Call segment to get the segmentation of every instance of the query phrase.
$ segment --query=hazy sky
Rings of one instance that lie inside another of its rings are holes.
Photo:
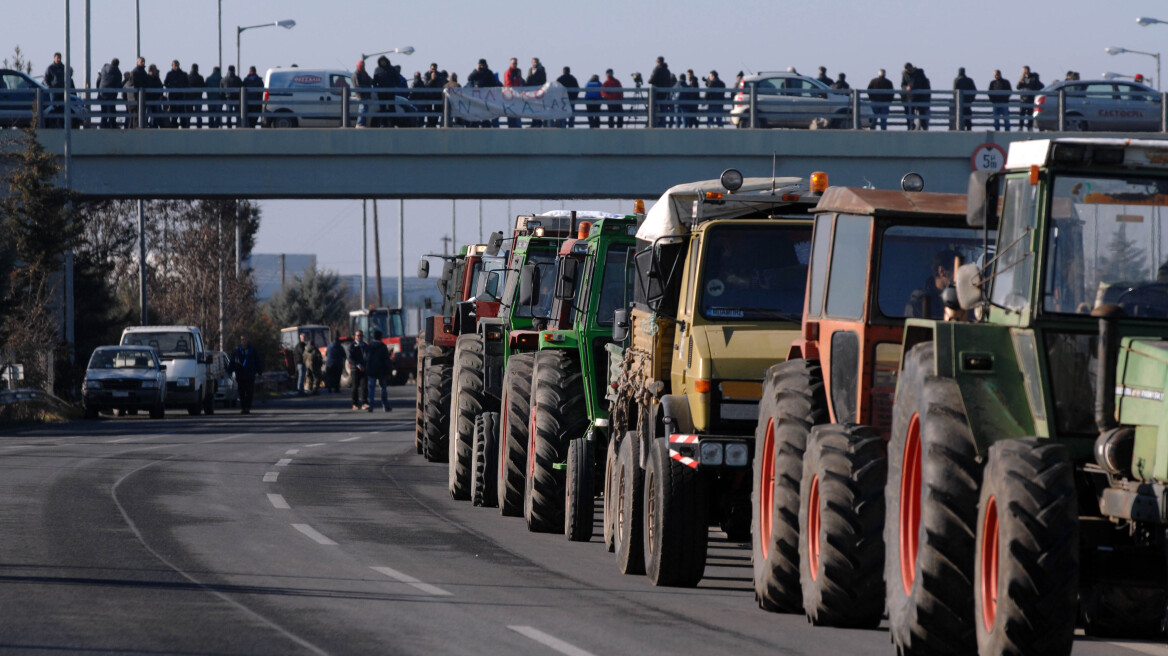
[[[223,65],[235,63],[235,27],[292,19],[298,23],[291,31],[273,27],[244,32],[242,64],[262,71],[277,66],[352,68],[361,54],[410,45],[417,49],[411,57],[393,56],[407,78],[433,61],[464,79],[481,56],[498,72],[515,55],[525,69],[533,56],[540,57],[553,79],[568,64],[580,80],[611,67],[625,85],[634,70],[648,76],[656,56],[663,55],[675,72],[693,68],[700,78],[714,69],[730,81],[736,72],[796,68],[812,75],[820,64],[862,86],[883,66],[896,83],[905,61],[925,69],[935,89],[948,89],[959,65],[984,89],[996,67],[1013,83],[1022,65],[1030,65],[1048,83],[1075,69],[1088,79],[1107,71],[1155,76],[1155,60],[1144,55],[1105,55],[1107,45],[1158,53],[1168,42],[1168,25],[1138,26],[1139,15],[1168,20],[1168,4],[1153,0],[1058,0],[954,2],[946,0],[815,1],[742,0],[726,3],[691,0],[663,2],[596,0],[575,3],[519,0],[430,0],[423,2],[284,0],[223,0]],[[256,252],[316,253],[322,266],[346,273],[360,273],[361,209],[360,201],[267,201]],[[141,0],[141,54],[166,71],[174,58],[186,68],[194,61],[207,73],[218,60],[217,0]],[[55,50],[64,50],[64,0],[5,1],[0,30],[0,60],[19,45],[41,74]],[[135,53],[135,0],[91,0],[91,75],[113,56],[128,70]],[[440,237],[450,233],[450,201],[406,201],[406,269],[412,271],[418,252],[441,251]],[[396,273],[397,202],[381,201],[383,268]],[[72,0],[72,52],[76,83],[84,83],[84,0]],[[459,243],[478,235],[478,202],[461,200],[457,205]],[[506,202],[484,201],[485,232],[505,226]],[[630,205],[588,201],[577,207],[627,211]],[[514,201],[514,212],[539,210],[538,201]],[[544,201],[545,210],[560,204]]]

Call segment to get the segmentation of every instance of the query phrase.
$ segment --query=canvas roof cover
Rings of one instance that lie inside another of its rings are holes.
[[[649,210],[636,235],[637,239],[651,242],[663,237],[686,235],[694,219],[694,201],[704,198],[707,192],[719,192],[723,194],[723,204],[703,204],[701,219],[707,220],[740,216],[771,207],[786,193],[796,192],[802,194],[808,192],[803,178],[795,177],[761,178],[745,178],[742,187],[734,193],[729,193],[717,179],[676,185],[665,192]]]

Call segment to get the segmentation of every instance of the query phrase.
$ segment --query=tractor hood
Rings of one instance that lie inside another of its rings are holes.
[[[791,345],[801,334],[798,326],[779,327],[774,324],[746,324],[734,326],[718,325],[695,326],[691,331],[694,342],[694,360],[700,357],[705,361],[698,367],[699,375],[714,380],[761,380],[767,368],[783,360],[789,351]]]
[[[1168,342],[1157,338],[1130,337],[1122,340],[1117,367],[1119,374],[1116,387],[1117,409],[1122,423],[1153,425],[1158,425],[1162,419],[1164,394],[1168,380]]]

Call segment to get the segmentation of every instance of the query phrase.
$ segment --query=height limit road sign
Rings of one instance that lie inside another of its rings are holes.
[[[1006,151],[999,145],[992,143],[987,143],[979,146],[974,150],[971,156],[971,167],[973,171],[989,171],[996,172],[1004,169],[1006,160]]]

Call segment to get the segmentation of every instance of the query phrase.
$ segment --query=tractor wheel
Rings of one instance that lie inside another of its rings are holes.
[[[617,511],[616,503],[619,496],[619,486],[617,481],[618,471],[618,442],[615,435],[610,435],[606,451],[605,471],[604,476],[605,483],[603,493],[603,538],[606,549],[610,553],[615,551],[615,523]],[[635,433],[626,435],[625,439],[635,439]]]
[[[644,471],[639,464],[639,437],[634,433],[629,433],[620,445],[615,482],[617,494],[614,505],[615,515],[614,537],[618,568],[623,574],[644,574],[643,535],[643,487]]]
[[[644,475],[643,514],[644,561],[646,573],[653,584],[658,586],[695,587],[703,576],[707,552],[708,525],[705,492],[697,470],[672,459],[669,452],[669,443],[664,439],[657,439],[646,459],[647,466]]]
[[[471,479],[474,420],[489,408],[485,391],[483,370],[484,362],[483,340],[478,334],[461,335],[457,341],[452,378],[451,410],[448,445],[448,487],[454,500],[469,500],[471,496]]]
[[[589,439],[577,438],[570,441],[568,448],[565,494],[565,511],[564,532],[569,541],[587,542],[591,539],[593,532],[594,508],[594,467],[593,444]]]
[[[447,440],[449,436],[450,402],[452,366],[447,364],[431,364],[426,373],[425,390],[426,403],[425,408],[423,447],[423,454],[426,460],[432,462],[445,462],[447,457]]]
[[[927,342],[914,346],[905,357],[905,370],[900,374],[888,453],[888,478],[886,486],[885,559],[886,604],[892,640],[901,654],[972,654],[976,645],[973,608],[974,540],[981,473],[974,441],[955,380],[935,377],[933,343]]]
[[[829,420],[821,367],[816,361],[793,359],[771,367],[766,373],[755,437],[756,442],[753,495],[753,514],[755,525],[752,541],[752,556],[755,595],[760,607],[767,611],[797,613],[803,609],[799,570],[799,535],[800,489],[803,472],[803,458],[808,436],[813,426]]]
[[[499,414],[495,412],[487,412],[479,416],[476,420],[473,451],[474,463],[472,474],[472,502],[474,506],[493,507],[497,505],[496,493],[498,444],[498,422]]]
[[[531,401],[527,465],[524,498],[524,514],[529,530],[536,532],[562,532],[564,528],[564,490],[566,483],[563,469],[556,467],[566,462],[568,445],[572,439],[583,436],[588,424],[582,372],[569,351],[556,349],[537,352],[535,356]]]
[[[990,447],[982,481],[976,534],[974,604],[978,654],[1071,654],[1076,618],[1079,568],[1078,511],[1073,467],[1064,445],[1034,438],[1001,440]]]
[[[417,375],[415,380],[416,390],[416,419],[415,446],[417,454],[422,454],[425,434],[424,425],[425,414],[424,375],[424,364],[425,360],[424,353],[420,349],[418,358],[417,371]],[[343,388],[351,385],[345,385],[344,374],[341,383]]]
[[[521,353],[512,356],[507,360],[502,387],[502,422],[499,438],[497,493],[497,503],[502,516],[522,517],[525,480],[526,451],[529,438],[528,427],[534,353]]]
[[[813,428],[807,448],[801,485],[800,538],[800,564],[804,611],[813,625],[874,629],[881,622],[884,611],[883,565],[884,489],[887,465],[884,440],[865,426],[828,424]]]
[[[1162,587],[1138,587],[1123,583],[1099,582],[1083,590],[1080,596],[1080,601],[1085,632],[1088,636],[1099,638],[1114,638],[1162,640],[1164,636],[1164,625],[1165,609],[1168,605],[1168,592]]]

